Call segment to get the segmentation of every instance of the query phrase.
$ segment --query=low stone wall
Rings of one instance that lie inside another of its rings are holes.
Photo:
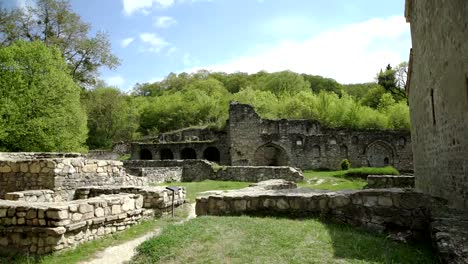
[[[58,201],[53,190],[31,190],[29,191],[14,192],[6,193],[5,196],[5,200],[19,201],[34,202],[58,202]]]
[[[402,189],[374,189],[354,191],[321,191],[304,188],[281,190],[267,190],[263,187],[250,187],[241,190],[226,192],[212,193],[206,196],[198,197],[196,201],[196,215],[230,215],[253,214],[300,216],[324,216],[330,219],[371,230],[382,232],[394,229],[401,230],[408,230],[421,233],[428,229],[430,216],[428,206],[442,203],[429,196],[413,191]]]
[[[148,183],[153,184],[169,182],[181,182],[183,175],[183,167],[145,167],[143,168],[133,168],[126,170],[133,174],[148,178]]]
[[[301,171],[297,169],[289,167],[257,166],[253,167],[249,166],[223,166],[215,172],[214,180],[231,181],[254,182],[258,182],[273,179],[283,179],[288,181],[299,182],[303,181],[304,177]]]
[[[56,154],[52,153],[34,154],[22,153],[18,154],[14,153],[2,154],[5,160],[0,160],[0,198],[4,197],[6,193],[19,191],[49,189],[55,192],[57,199],[72,200],[76,187],[100,185],[131,185],[140,186],[147,185],[147,179],[140,177],[136,177],[127,175],[120,161],[91,160],[82,157],[64,158],[49,158],[57,155],[68,156],[73,156],[76,154]],[[30,159],[10,159],[6,157],[16,157],[15,155],[25,156],[29,155]]]
[[[86,156],[88,159],[107,160],[119,160],[120,154],[116,153],[111,150],[90,150]]]
[[[303,181],[304,177],[301,170],[289,167],[263,166],[222,166],[203,160],[130,160],[124,162],[124,166],[127,170],[149,178],[165,179],[166,175],[156,176],[159,168],[182,168],[182,174],[180,180],[185,182],[209,180],[234,181],[257,182],[272,179],[283,179],[298,182]],[[155,175],[150,175],[152,170]]]
[[[468,263],[468,212],[448,208],[445,200],[408,189],[373,189],[350,191],[329,191],[301,188],[295,189],[293,183],[282,182],[278,180],[260,183],[244,189],[232,191],[212,191],[201,194],[196,200],[196,216],[211,215],[267,215],[300,216],[304,217],[317,216],[373,231],[394,233],[388,237],[400,240],[415,238],[430,238],[439,256],[441,263],[459,264]]]
[[[407,176],[385,175],[369,175],[367,178],[368,185],[364,188],[368,189],[375,188],[373,189],[388,188],[414,188],[415,184],[415,180],[414,176]]]
[[[142,195],[143,199],[143,208],[154,210],[155,214],[159,215],[170,209],[172,205],[172,192],[163,186],[151,187],[130,187],[108,186],[95,186],[93,187],[84,187],[76,189],[75,198],[78,199],[88,199],[93,197],[97,197],[101,195],[106,195],[122,193],[126,193]],[[174,205],[178,206],[184,203],[186,196],[186,191],[184,187],[179,187],[178,191],[174,193]]]
[[[136,194],[119,194],[55,204],[34,203],[19,201],[10,201],[0,200],[0,250],[7,251],[16,251],[34,254],[42,254],[67,248],[83,242],[92,240],[104,235],[123,230],[141,219],[143,215],[143,196]]]

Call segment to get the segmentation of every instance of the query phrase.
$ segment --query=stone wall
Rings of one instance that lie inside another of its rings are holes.
[[[426,194],[406,189],[374,189],[351,191],[322,191],[303,188],[295,189],[294,184],[278,181],[264,182],[248,188],[232,191],[215,191],[207,192],[196,198],[196,216],[211,215],[241,215],[298,216],[304,217],[319,216],[323,219],[332,220],[373,231],[390,233],[388,238],[400,240],[417,239],[431,239],[435,248],[439,255],[441,263],[459,264],[468,263],[468,214],[447,208],[445,200],[434,198]]]
[[[428,228],[430,216],[429,206],[442,203],[427,195],[404,189],[374,189],[351,191],[318,191],[305,188],[281,190],[267,190],[262,187],[252,187],[235,191],[214,193],[196,198],[196,216],[207,215],[236,215],[249,214],[303,216],[320,216],[367,229],[381,232],[395,230],[407,230],[424,233]]]
[[[34,254],[43,254],[74,246],[77,244],[95,239],[103,235],[123,230],[141,219],[143,215],[143,196],[134,194],[120,194],[116,195],[98,197],[86,200],[81,200],[57,204],[50,204],[0,200],[0,251],[16,251]]]
[[[468,209],[468,40],[468,2],[464,0],[428,0],[424,1],[406,0],[406,16],[411,25],[412,45],[412,54],[408,89],[413,141],[414,163],[417,189],[429,194],[447,198],[451,206]]]
[[[54,191],[50,190],[30,190],[28,191],[13,192],[7,193],[5,195],[5,200],[19,201],[34,202],[59,202],[61,199],[61,197],[56,197]]]
[[[90,150],[86,156],[88,159],[107,160],[119,160],[120,154],[117,153],[112,151],[113,150]]]
[[[162,168],[171,168],[182,169],[182,174],[180,180],[184,182],[210,180],[233,181],[256,182],[272,179],[283,179],[298,182],[303,181],[304,177],[302,171],[290,167],[254,166],[222,166],[203,160],[147,160],[130,160],[128,161],[124,161],[124,165],[127,170],[135,172],[140,171],[140,175],[146,170],[153,170],[157,171]]]
[[[230,159],[229,150],[227,146],[227,142],[224,140],[217,140],[215,141],[173,142],[159,143],[143,143],[139,142],[133,143],[131,145],[132,160],[172,160],[203,159],[215,162],[219,164],[226,165],[230,164]]]
[[[228,133],[230,140],[230,151],[232,165],[256,165],[291,166],[306,169],[337,169],[342,159],[348,159],[354,167],[367,166],[378,167],[391,165],[401,171],[413,171],[412,158],[411,139],[409,131],[381,130],[366,130],[332,129],[324,127],[317,121],[307,120],[273,120],[261,119],[251,106],[234,102],[230,104]]]
[[[392,188],[414,188],[415,183],[415,179],[414,176],[407,176],[401,175],[403,176],[389,175],[371,175],[367,176],[367,178],[368,183],[365,188],[371,189]]]
[[[123,193],[128,193],[141,195],[143,198],[143,208],[148,209],[152,209],[155,214],[159,215],[170,209],[174,200],[174,205],[178,206],[184,203],[186,196],[186,191],[184,187],[178,187],[179,189],[174,194],[174,199],[172,197],[173,193],[164,186],[154,187],[134,187],[112,186],[91,186],[89,187],[83,187],[76,190],[75,197],[77,199],[87,199],[103,195],[107,195]]]
[[[61,158],[57,158],[53,155],[43,155],[39,156],[26,153],[19,154],[9,154],[11,159],[6,158],[6,154],[3,154],[3,160],[0,160],[0,198],[4,198],[5,194],[9,192],[46,189],[54,191],[57,199],[70,200],[74,196],[74,191],[77,187],[99,185],[132,185],[141,186],[147,184],[147,179],[145,178],[127,175],[120,161],[91,160],[81,157]],[[28,159],[16,159],[19,157],[28,157]],[[60,157],[65,157],[68,155],[62,153]]]

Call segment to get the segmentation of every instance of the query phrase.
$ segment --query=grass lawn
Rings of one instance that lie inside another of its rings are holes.
[[[390,241],[383,236],[360,231],[347,226],[327,223],[312,219],[298,220],[279,218],[258,218],[244,216],[240,217],[200,217],[180,225],[166,227],[160,236],[150,239],[138,247],[138,254],[130,263],[280,263],[425,263],[437,263],[436,258],[431,252],[429,247],[425,245],[411,245]]]
[[[239,189],[243,188],[248,187],[250,183],[246,182],[218,181],[207,180],[199,182],[184,182],[168,183],[158,184],[161,186],[173,185],[186,187],[187,197],[186,199],[190,202],[195,202],[195,198],[197,197],[198,193],[213,190],[228,190]]]
[[[84,243],[79,245],[75,248],[61,251],[36,259],[35,258],[17,254],[8,256],[4,255],[0,255],[0,263],[21,264],[37,263],[44,264],[71,264],[92,259],[93,255],[100,251],[101,251],[108,247],[120,244],[139,237],[158,228],[162,228],[173,224],[186,218],[188,214],[188,208],[183,208],[185,209],[176,210],[176,215],[174,218],[166,217],[156,219],[146,220],[123,231],[108,235],[96,240]]]
[[[368,183],[365,179],[367,175],[374,174],[388,174],[397,175],[400,173],[392,167],[374,168],[364,167],[362,168],[352,168],[348,170],[336,171],[316,171],[308,170],[304,171],[305,178],[304,182],[297,184],[301,187],[304,187],[318,189],[336,190],[351,189],[362,189]]]

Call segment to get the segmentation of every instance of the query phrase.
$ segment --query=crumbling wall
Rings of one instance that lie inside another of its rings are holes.
[[[127,175],[121,161],[90,160],[82,157],[60,158],[53,158],[57,155],[33,155],[26,153],[8,155],[12,159],[0,160],[0,198],[4,198],[6,193],[11,192],[46,189],[53,190],[57,200],[71,200],[77,187],[87,186],[118,185],[131,185],[140,186],[148,184],[146,178]],[[29,159],[16,159],[19,157]],[[6,154],[2,155],[5,159]]]
[[[232,165],[237,165],[241,166],[254,165],[292,166],[304,169],[338,169],[339,163],[344,159],[350,160],[351,164],[356,167],[366,166],[379,167],[391,165],[401,171],[413,171],[412,159],[411,138],[408,131],[383,130],[367,130],[333,129],[322,127],[319,122],[310,120],[273,120],[261,119],[255,111],[252,106],[233,102],[230,106],[228,129]]]
[[[290,167],[254,166],[222,166],[203,160],[166,160],[162,161],[154,160],[150,160],[146,161],[142,160],[130,160],[128,161],[124,161],[125,168],[130,171],[144,173],[145,170],[159,169],[164,168],[182,168],[182,172],[181,181],[187,181],[185,182],[209,180],[234,181],[257,182],[272,179],[284,179],[290,181],[299,182],[305,180],[301,170]]]
[[[446,198],[451,206],[468,209],[468,40],[468,2],[464,0],[428,0],[424,1],[406,0],[406,16],[411,25],[412,45],[412,56],[410,62],[408,88],[413,143],[414,163],[417,189],[429,194]]]

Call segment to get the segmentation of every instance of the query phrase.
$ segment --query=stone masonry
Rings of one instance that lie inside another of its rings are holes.
[[[468,209],[468,40],[468,2],[464,0],[406,0],[406,17],[411,26],[412,44],[412,53],[409,72],[407,90],[409,100],[413,145],[416,188],[426,193],[448,199],[451,206]]]
[[[277,180],[276,181],[262,182],[244,189],[231,191],[211,191],[200,195],[196,200],[196,216],[211,215],[245,215],[317,217],[366,229],[370,231],[390,233],[392,237],[408,239],[431,239],[442,263],[459,264],[468,263],[468,214],[447,208],[445,200],[432,197],[426,194],[407,189],[375,189],[344,191],[334,191],[314,190],[306,188],[295,188],[295,183]]]
[[[139,175],[147,177],[151,180],[157,178],[156,182],[165,181],[172,181],[174,178],[172,173],[168,173],[169,179],[163,179],[164,175],[151,175],[153,172],[168,171],[179,173],[175,178],[180,178],[180,181],[198,181],[209,180],[230,181],[257,182],[272,179],[284,179],[289,181],[300,182],[305,179],[301,170],[284,166],[273,167],[269,166],[220,166],[205,160],[130,160],[124,162],[124,166],[127,170]],[[169,170],[171,168],[174,170]]]
[[[342,159],[349,159],[354,167],[364,166],[379,167],[391,165],[402,171],[413,171],[412,159],[411,138],[408,131],[385,130],[367,130],[333,129],[322,126],[319,122],[311,120],[270,120],[260,118],[251,105],[232,102],[229,109],[229,118],[225,131],[214,131],[207,129],[186,129],[162,134],[160,137],[144,142],[136,142],[131,144],[132,160],[172,160],[203,159],[215,162],[222,165],[247,166],[290,166],[305,169],[337,169]]]

